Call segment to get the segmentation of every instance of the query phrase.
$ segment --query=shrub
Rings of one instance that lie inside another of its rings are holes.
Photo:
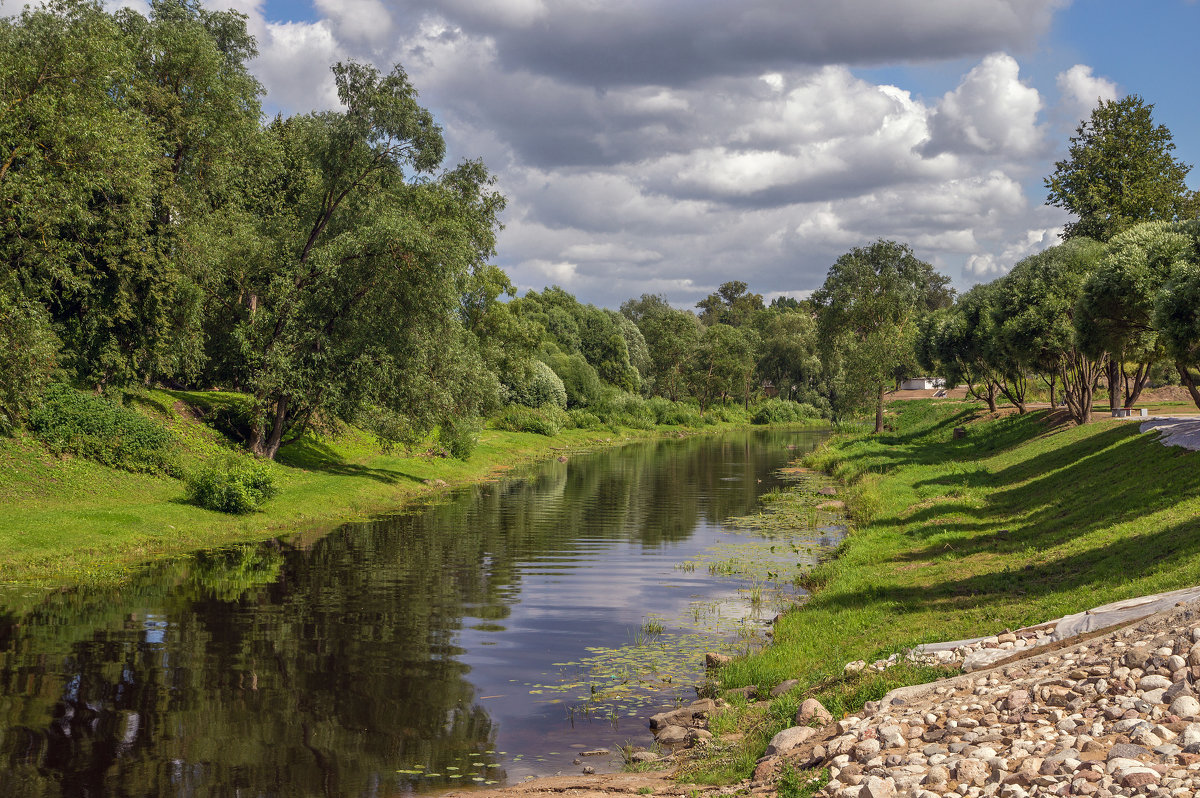
[[[0,432],[8,433],[33,405],[55,370],[58,351],[58,343],[43,309],[37,304],[13,297],[0,287]]]
[[[481,427],[479,421],[474,418],[460,418],[445,421],[438,429],[438,440],[449,452],[452,457],[463,461],[468,460],[478,442],[478,437]]]
[[[506,397],[509,402],[535,408],[550,405],[563,409],[567,407],[568,396],[562,379],[545,363],[534,359],[530,365],[527,378],[507,385]]]
[[[655,417],[656,423],[660,425],[675,425],[700,426],[702,422],[698,409],[692,405],[680,402],[674,402],[663,397],[654,397],[646,401],[646,407]]]
[[[615,389],[608,389],[590,408],[605,424],[641,429],[651,429],[657,424],[655,414],[647,405],[645,400],[640,396]]]
[[[229,453],[222,457],[215,458],[187,477],[186,486],[188,497],[191,502],[207,509],[234,514],[244,514],[252,512],[279,492],[268,463],[248,456]]]
[[[753,424],[772,424],[793,423],[805,420],[821,418],[821,414],[818,409],[809,404],[777,399],[770,399],[761,403],[754,409],[751,419]]]
[[[552,353],[546,356],[546,362],[563,383],[566,395],[568,408],[581,407],[588,407],[600,399],[603,385],[595,369],[579,354]]]
[[[107,466],[137,473],[157,473],[177,476],[181,473],[176,456],[174,438],[161,424],[108,398],[80,392],[65,384],[58,383],[46,388],[41,405],[30,412],[28,423],[30,430],[56,454],[68,453],[94,460]]]
[[[564,411],[553,412],[554,408],[547,407],[538,409],[517,405],[511,405],[503,410],[499,416],[494,420],[494,425],[498,429],[520,432],[526,432],[550,436],[555,436],[561,431],[563,419],[566,415]]]
[[[566,411],[572,428],[583,429],[590,429],[602,427],[602,422],[600,418],[590,411],[579,408]]]
[[[749,422],[749,414],[741,404],[718,404],[710,407],[706,414],[706,418],[714,422],[739,423],[743,424]]]

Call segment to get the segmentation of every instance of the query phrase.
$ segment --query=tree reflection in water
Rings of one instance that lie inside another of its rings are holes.
[[[496,690],[508,668],[545,667],[562,655],[555,641],[569,638],[562,616],[537,626],[538,613],[520,606],[537,584],[539,602],[562,609],[591,568],[616,591],[645,596],[644,586],[620,582],[634,557],[686,544],[698,528],[753,509],[759,494],[775,484],[769,474],[793,455],[783,444],[812,445],[813,433],[758,432],[634,445],[542,465],[526,476],[463,490],[443,503],[389,519],[345,526],[315,541],[283,538],[263,545],[233,547],[147,568],[119,587],[53,593],[31,610],[0,612],[0,795],[382,795],[501,780],[520,754],[497,752],[498,725],[516,741],[537,734],[552,741],[566,718],[544,708],[521,718],[529,697],[489,705],[479,689]],[[616,620],[593,623],[588,633],[606,645],[628,628]],[[464,650],[464,635],[491,635],[492,649]]]

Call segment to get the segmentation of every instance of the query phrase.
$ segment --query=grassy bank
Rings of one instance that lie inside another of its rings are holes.
[[[1140,435],[1137,422],[1104,420],[1082,427],[1057,425],[1048,412],[994,417],[968,405],[919,401],[891,404],[893,434],[834,438],[805,462],[839,480],[854,526],[838,553],[809,576],[816,591],[807,605],[787,614],[777,625],[773,646],[731,665],[721,675],[726,688],[755,684],[763,690],[791,677],[801,679],[800,693],[815,686],[839,709],[850,710],[898,684],[928,679],[928,674],[898,670],[860,683],[833,685],[845,663],[862,658],[869,662],[915,644],[983,635],[1043,621],[1111,601],[1200,583],[1200,454],[1160,445],[1152,434]],[[714,758],[699,770],[700,775],[736,777],[775,730],[791,723],[787,712],[797,700],[794,694],[763,718],[742,718],[748,750]],[[966,427],[966,438],[953,439],[955,426]]]
[[[467,462],[437,455],[438,447],[418,446],[411,452],[382,453],[373,437],[349,427],[330,437],[308,439],[283,449],[270,469],[281,492],[259,512],[238,516],[207,510],[187,503],[183,481],[171,477],[129,473],[72,456],[58,457],[25,432],[0,440],[0,581],[50,585],[104,582],[120,578],[130,565],[212,546],[265,539],[290,531],[317,536],[347,521],[398,510],[408,503],[433,497],[451,487],[489,479],[515,466],[576,450],[651,437],[728,429],[739,425],[727,422],[694,429],[685,427],[570,429],[553,436],[485,429]],[[176,441],[183,471],[229,450],[229,441],[196,416],[212,409],[231,395],[150,391],[136,399],[142,411],[164,423]]]

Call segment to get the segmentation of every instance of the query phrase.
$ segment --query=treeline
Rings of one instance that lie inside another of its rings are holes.
[[[770,314],[743,286],[713,298],[700,318],[649,296],[630,304],[625,315],[583,304],[557,287],[506,302],[514,286],[491,261],[503,203],[484,164],[470,160],[448,169],[442,132],[399,65],[387,74],[359,63],[332,66],[342,110],[262,119],[263,89],[246,68],[257,51],[242,14],[204,9],[196,0],[153,0],[148,16],[124,8],[109,14],[96,2],[64,0],[0,21],[0,277],[0,427],[28,424],[32,407],[49,402],[74,426],[104,415],[47,386],[60,381],[111,398],[148,386],[223,388],[249,397],[233,430],[254,453],[271,459],[283,445],[344,421],[362,425],[385,442],[412,443],[437,429],[450,450],[466,453],[480,417],[500,415],[501,425],[548,432],[562,423],[687,421],[718,402],[747,404],[762,394],[760,376],[778,384],[788,397],[821,402],[812,388],[810,317],[786,307]],[[644,404],[652,396],[694,400],[694,411]]]
[[[1061,402],[1076,423],[1088,422],[1099,387],[1106,386],[1110,409],[1132,408],[1153,377],[1165,382],[1176,376],[1200,408],[1200,221],[1143,222],[1113,236],[1107,244],[1080,236],[1020,261],[1004,278],[975,287],[961,296],[953,308],[925,317],[916,343],[920,364],[945,376],[950,383],[966,384],[970,393],[994,408],[1001,395],[1024,414],[1032,382],[1040,380],[1049,391],[1052,405]]]

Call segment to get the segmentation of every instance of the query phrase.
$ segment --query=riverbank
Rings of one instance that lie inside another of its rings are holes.
[[[937,674],[908,666],[844,676],[843,667],[854,660],[874,661],[922,643],[987,635],[1079,611],[1098,604],[1194,585],[1200,568],[1200,454],[1165,446],[1130,422],[1105,420],[1082,427],[1058,425],[1048,413],[993,416],[971,406],[921,401],[892,405],[890,435],[836,438],[804,460],[807,466],[831,473],[838,481],[854,528],[837,553],[806,578],[815,592],[805,606],[784,615],[775,626],[774,644],[753,656],[734,661],[720,673],[723,688],[754,686],[761,695],[788,679],[798,680],[791,691],[767,704],[733,710],[712,724],[744,736],[729,745],[716,745],[683,773],[688,779],[728,781],[746,777],[773,734],[792,723],[801,698],[815,694],[836,714],[853,711],[903,684],[929,680]],[[954,438],[955,427],[964,427],[966,437]]]
[[[724,422],[702,427],[662,426],[649,430],[612,428],[564,430],[554,436],[485,429],[469,461],[454,460],[423,446],[411,452],[381,453],[370,435],[348,427],[334,437],[306,440],[284,449],[271,468],[281,492],[258,512],[240,517],[208,510],[186,503],[182,480],[115,470],[86,459],[54,456],[28,434],[0,439],[0,582],[49,586],[102,583],[119,580],[133,565],[215,546],[258,541],[292,532],[315,539],[343,523],[395,512],[456,487],[491,480],[508,470],[539,460],[644,439],[725,431],[745,425]],[[185,467],[228,448],[228,441],[197,419],[187,406],[152,392],[152,411],[179,441]]]

